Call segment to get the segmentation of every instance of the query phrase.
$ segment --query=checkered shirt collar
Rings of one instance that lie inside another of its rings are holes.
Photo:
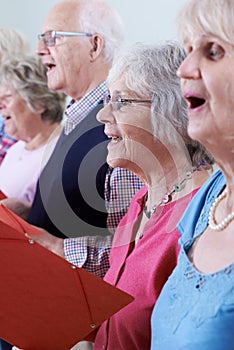
[[[64,131],[67,136],[85,117],[86,117],[92,109],[93,109],[103,100],[104,94],[105,96],[108,92],[106,81],[104,81],[99,85],[78,101],[72,99],[68,105],[65,111],[66,120],[65,121],[65,127]]]

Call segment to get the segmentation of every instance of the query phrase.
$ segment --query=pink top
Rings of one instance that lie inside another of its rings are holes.
[[[40,174],[48,158],[48,154],[50,154],[52,145],[54,145],[58,138],[59,137],[55,137],[52,141],[45,145],[37,149],[33,150],[25,150],[25,142],[21,141],[17,141],[14,145],[11,146],[6,155],[0,167],[0,190],[8,197],[14,197],[26,202],[31,203],[33,200],[35,194],[37,182]]]
[[[150,320],[153,307],[165,282],[168,278],[176,264],[179,250],[178,243],[179,234],[176,229],[176,225],[182,214],[196,191],[193,192],[176,201],[159,208],[151,217],[145,226],[143,236],[138,242],[134,249],[135,244],[131,237],[133,232],[134,224],[137,218],[142,211],[145,195],[148,189],[144,186],[134,197],[127,213],[120,223],[115,234],[110,257],[110,267],[104,279],[112,284],[134,296],[135,300],[110,318],[110,319],[102,324],[97,333],[95,340],[95,350],[143,350],[150,349],[151,332],[150,331]]]

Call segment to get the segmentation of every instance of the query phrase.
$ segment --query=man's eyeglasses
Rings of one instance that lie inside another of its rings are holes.
[[[115,112],[120,111],[123,106],[134,103],[151,103],[151,100],[139,99],[133,99],[123,98],[120,96],[119,95],[112,97],[109,95],[105,95],[103,101],[104,106],[105,106],[111,103],[112,107]]]
[[[74,36],[80,37],[84,36],[88,37],[92,37],[92,34],[88,33],[70,32],[56,31],[52,30],[50,31],[46,31],[46,32],[42,34],[38,34],[38,40],[44,40],[44,42],[47,47],[51,47],[56,45],[56,38],[63,37],[76,37]]]

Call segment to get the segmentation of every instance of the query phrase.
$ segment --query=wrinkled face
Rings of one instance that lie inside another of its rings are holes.
[[[75,99],[78,99],[85,94],[89,83],[88,74],[90,62],[90,50],[91,48],[90,37],[83,36],[77,37],[61,37],[56,38],[56,46],[46,46],[43,39],[39,40],[36,49],[36,53],[41,56],[43,64],[48,68],[47,76],[48,78],[48,87],[51,89],[61,91]],[[78,20],[79,8],[77,4],[62,2],[54,6],[48,14],[42,27],[41,33],[54,30],[56,31],[81,32]]]
[[[7,87],[2,86],[0,89],[0,110],[1,114],[4,118],[5,124],[5,131],[10,135],[17,139],[20,139],[26,141],[28,136],[31,136],[31,133],[34,133],[35,123],[38,119],[35,114],[31,112],[26,103],[19,94],[17,94],[14,90]]]
[[[178,70],[178,74],[181,79],[181,84],[183,95],[188,104],[188,115],[189,119],[188,132],[191,137],[198,140],[213,151],[213,147],[219,142],[223,145],[230,141],[233,143],[234,127],[233,119],[234,103],[234,46],[224,41],[218,37],[203,35],[201,36],[193,37],[188,40],[186,47],[188,55]]]
[[[133,171],[138,174],[144,172],[143,160],[146,160],[148,152],[151,154],[150,148],[154,141],[151,121],[150,100],[148,96],[137,96],[134,92],[127,89],[123,78],[110,85],[109,89],[111,100],[104,108],[99,111],[97,118],[100,122],[105,124],[105,133],[110,139],[108,146],[108,154],[107,161],[110,166],[126,168]],[[150,144],[149,148],[146,147]]]

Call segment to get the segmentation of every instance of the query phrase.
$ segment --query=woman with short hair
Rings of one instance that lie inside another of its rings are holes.
[[[33,200],[39,175],[60,133],[65,101],[65,95],[48,89],[47,84],[46,68],[42,64],[40,59],[35,56],[22,56],[5,61],[0,72],[0,105],[1,113],[4,118],[6,132],[18,140],[9,150],[0,167],[0,189],[9,199],[4,200],[3,204],[11,208],[12,199],[16,198],[21,200],[30,205]]]

